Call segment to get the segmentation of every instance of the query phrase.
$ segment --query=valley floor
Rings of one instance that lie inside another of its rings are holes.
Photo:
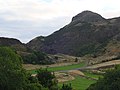
[[[79,63],[72,62],[70,63],[62,63],[50,65],[38,65],[24,64],[23,67],[31,73],[33,74],[31,75],[36,75],[36,69],[38,69],[42,67],[43,68],[49,67],[48,68],[48,70],[51,71],[55,71],[55,74],[57,78],[59,83],[59,84],[57,85],[62,86],[62,84],[67,83],[71,83],[73,88],[73,90],[86,90],[86,88],[90,87],[88,86],[96,82],[96,80],[100,77],[102,77],[102,75],[94,73],[95,72],[91,72],[93,70],[97,70],[101,68],[107,68],[113,66],[117,65],[115,64],[120,64],[120,60],[116,60],[112,61],[104,62],[102,63],[89,66],[85,66],[87,65],[83,62]],[[82,72],[80,71],[81,69],[82,71]],[[90,69],[91,71],[89,71]]]

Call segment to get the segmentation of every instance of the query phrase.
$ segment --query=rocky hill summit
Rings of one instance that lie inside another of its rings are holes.
[[[91,22],[92,23],[96,22],[94,23],[102,22],[106,22],[105,18],[104,18],[100,15],[91,11],[84,11],[80,13],[72,18],[72,22],[77,21],[85,22],[89,22],[90,23]]]

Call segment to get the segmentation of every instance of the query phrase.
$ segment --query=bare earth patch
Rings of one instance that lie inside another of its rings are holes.
[[[78,70],[71,70],[67,72],[69,73],[69,74],[74,76],[78,75],[76,76],[85,76],[84,73]]]
[[[55,75],[59,83],[60,82],[64,82],[76,79],[71,75],[66,73],[59,72],[55,72]]]

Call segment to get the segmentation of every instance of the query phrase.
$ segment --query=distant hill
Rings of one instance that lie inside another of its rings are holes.
[[[84,11],[73,17],[71,22],[70,23],[59,30],[50,35],[46,37],[42,37],[42,36],[36,38],[32,40],[28,43],[27,44],[28,47],[34,50],[41,51],[51,54],[55,54],[59,53],[71,55],[78,56],[82,56],[87,55],[89,54],[94,56],[106,54],[110,55],[119,54],[120,52],[120,17],[116,18],[108,19],[106,19],[100,15],[96,13],[89,11]]]
[[[0,37],[0,46],[10,46],[18,44],[22,44],[20,41],[14,38],[12,38]]]
[[[19,40],[14,38],[0,37],[0,46],[6,46],[16,49],[18,51],[27,51],[27,47],[24,45],[26,44],[24,44],[20,41]]]
[[[50,57],[49,58],[47,54],[43,53],[40,51],[39,52],[32,50],[29,48],[24,44],[17,39],[13,38],[0,37],[0,47],[9,47],[15,51],[16,53],[22,57],[24,63],[35,64],[51,64],[55,62],[56,61],[52,60]]]

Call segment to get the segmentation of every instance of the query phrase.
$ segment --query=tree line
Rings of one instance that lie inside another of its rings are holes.
[[[71,85],[64,85],[60,88],[59,86],[58,88],[58,83],[54,74],[54,72],[51,72],[46,69],[41,69],[37,70],[37,75],[35,76],[33,76],[24,69],[23,70],[22,64],[23,62],[21,57],[15,52],[11,49],[7,47],[0,47],[0,90],[72,90],[72,89]]]

